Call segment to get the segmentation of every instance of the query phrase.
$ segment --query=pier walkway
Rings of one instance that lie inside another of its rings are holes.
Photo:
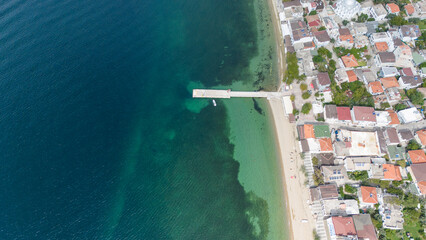
[[[287,95],[291,95],[289,93],[279,92],[265,92],[261,91],[255,92],[240,91],[222,90],[200,89],[194,89],[193,92],[193,98],[227,98],[236,97],[257,98],[277,98],[282,97]]]

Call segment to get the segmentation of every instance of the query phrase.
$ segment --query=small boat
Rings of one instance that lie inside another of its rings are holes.
[[[215,100],[213,99],[212,101],[214,106],[216,107],[217,105]]]

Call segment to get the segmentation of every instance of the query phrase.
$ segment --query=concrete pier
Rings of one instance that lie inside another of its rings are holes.
[[[253,92],[241,91],[221,90],[199,89],[194,89],[193,92],[193,98],[227,98],[236,97],[257,98],[277,98],[282,97],[289,94],[286,94],[282,92]]]

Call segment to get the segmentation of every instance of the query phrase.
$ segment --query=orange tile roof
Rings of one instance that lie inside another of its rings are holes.
[[[349,79],[349,82],[353,82],[358,80],[356,75],[354,71],[352,70],[348,70],[350,71],[346,71],[346,73]]]
[[[304,127],[304,134],[305,138],[315,138],[314,127],[312,124],[305,124]]]
[[[404,6],[405,9],[408,15],[409,15],[413,14],[415,10],[413,5],[412,4],[408,4]]]
[[[359,65],[355,57],[353,56],[355,55],[350,55],[348,56],[342,56],[341,58],[346,68],[347,67],[355,67],[359,66]]]
[[[331,138],[321,138],[320,140],[319,138],[320,147],[321,151],[333,151],[332,143]]]
[[[419,150],[414,150],[408,151],[408,153],[413,164],[418,163],[426,163],[426,156],[423,149],[422,151],[421,149]]]
[[[417,183],[417,184],[419,188],[421,193],[423,194],[421,195],[426,195],[426,181],[421,181]]]
[[[385,89],[395,87],[399,87],[399,84],[396,78],[394,77],[387,77],[385,78],[380,78],[380,80],[383,85],[383,86]]]
[[[394,3],[389,3],[388,2],[387,7],[390,9],[391,13],[396,13],[400,12],[399,6]]]
[[[402,177],[400,171],[399,166],[397,166],[390,164],[384,164],[382,165],[384,172],[384,179],[389,180],[394,180],[398,181],[402,180]]]
[[[416,133],[422,144],[422,145],[426,145],[426,129],[423,129],[416,132]]]
[[[385,42],[378,42],[376,43],[375,44],[375,45],[378,51],[381,52],[386,52],[389,48],[387,43]]]
[[[370,82],[368,85],[371,90],[372,93],[382,93],[384,92],[382,87],[380,81],[373,81],[375,82]]]
[[[345,217],[340,216],[336,217],[332,217],[332,222],[334,227],[335,233],[337,236],[341,236],[356,235],[356,231],[354,223],[352,217]]]
[[[375,204],[378,203],[377,193],[377,189],[374,187],[361,186],[361,191],[362,201],[366,203],[371,203]]]
[[[391,125],[400,124],[400,122],[396,112],[393,110],[387,110],[391,118],[391,122],[388,124]]]

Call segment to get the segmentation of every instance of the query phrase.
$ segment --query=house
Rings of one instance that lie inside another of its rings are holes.
[[[337,186],[333,184],[328,184],[326,185],[321,185],[315,188],[312,188],[310,189],[311,199],[312,202],[319,200],[333,199],[337,199],[339,196],[339,194],[337,190]]]
[[[404,220],[402,211],[403,207],[395,203],[399,201],[397,196],[389,195],[385,195],[383,198],[383,203],[379,208],[379,212],[382,217],[383,224],[383,228],[397,230],[403,229],[403,226]]]
[[[408,151],[408,159],[412,164],[425,163],[426,163],[426,156],[424,152],[424,150],[420,149],[418,150],[414,150]]]
[[[315,155],[314,155],[318,160],[319,165],[335,165],[335,157],[333,153],[320,153]]]
[[[379,52],[374,58],[374,60],[376,64],[376,66],[381,67],[394,67],[395,65],[396,57],[395,59],[395,54],[392,52]]]
[[[371,45],[374,46],[378,43],[380,43],[383,45],[383,43],[386,43],[386,45],[384,46],[379,46],[380,49],[385,51],[393,51],[394,50],[394,46],[393,39],[389,32],[379,32],[375,33],[372,33],[369,38]],[[376,49],[378,48],[376,45]]]
[[[337,217],[332,217],[327,219],[326,222],[328,227],[327,229],[331,240],[344,239],[356,239],[356,231],[354,223],[352,217],[345,217],[339,216]]]
[[[283,3],[284,13],[286,17],[286,19],[299,18],[303,17],[303,8],[300,2],[301,1],[295,0],[287,2],[285,2]]]
[[[414,164],[408,167],[408,169],[412,177],[413,181],[413,182],[416,186],[417,191],[419,195],[426,195],[426,163],[421,163],[417,164]]]
[[[387,110],[389,114],[389,115],[391,118],[391,123],[390,121],[389,125],[399,125],[400,123],[399,119],[396,112],[393,110]]]
[[[382,4],[377,4],[370,8],[370,12],[369,12],[371,16],[372,17],[377,21],[379,21],[384,20],[387,15],[387,11],[386,10]]]
[[[415,40],[419,37],[421,36],[421,31],[418,25],[403,25],[402,27],[401,25],[399,32],[401,36],[401,40],[404,42],[410,42]]]
[[[318,138],[330,138],[330,133],[329,126],[324,124],[322,125],[314,125],[314,129],[315,137]]]
[[[349,82],[353,82],[358,80],[357,76],[353,70],[349,70],[345,72],[347,73],[346,74],[348,78],[348,80]]]
[[[410,47],[406,45],[401,45],[403,46],[396,47],[394,51],[395,57],[395,66],[398,67],[413,67],[413,59],[411,49]]]
[[[384,177],[383,180],[387,180],[398,181],[402,180],[402,174],[401,176],[400,166],[389,164],[384,164],[382,165],[384,173]]]
[[[385,78],[380,78],[380,81],[385,89],[390,88],[396,87],[397,89],[400,86],[396,78],[394,77],[383,77]]]
[[[374,33],[376,33],[376,29],[378,28],[379,22],[377,21],[373,21],[369,22],[366,22],[365,25],[366,25],[368,30],[367,32],[367,36],[369,36]]]
[[[391,118],[388,112],[386,111],[375,111],[376,119],[376,126],[379,127],[387,126],[391,122]]]
[[[330,86],[331,82],[330,78],[329,77],[328,73],[324,72],[320,72],[317,74],[317,78],[316,81],[313,81],[314,87],[316,89],[320,91],[322,91],[326,89],[326,88]]]
[[[395,145],[400,144],[400,142],[397,131],[395,128],[386,128],[385,134],[386,136],[387,144],[390,145]]]
[[[320,146],[320,151],[323,152],[331,152],[333,151],[333,147],[332,143],[331,138],[321,138],[317,140],[319,141],[318,142]]]
[[[344,159],[345,164],[344,162],[345,167],[348,172],[359,171],[367,171],[370,169],[371,165],[370,157],[353,157],[349,156]]]
[[[293,45],[296,44],[301,44],[314,41],[313,40],[313,38],[311,34],[308,29],[304,28],[305,29],[301,29],[293,30],[291,36],[292,41]]]
[[[400,86],[400,88],[407,89],[415,88],[419,86],[423,83],[422,79],[420,76],[416,75],[417,76],[401,76],[398,80],[398,82]]]
[[[348,177],[347,172],[344,166],[342,165],[338,165],[336,166],[321,166],[321,170],[324,176],[324,182],[330,183],[334,183],[338,185],[339,186],[343,185],[348,181]]]
[[[394,104],[398,103],[401,99],[401,95],[398,88],[396,87],[392,87],[394,88],[389,88],[385,89],[385,94],[389,104],[393,105]]]
[[[377,140],[379,144],[379,149],[381,154],[384,155],[382,154],[387,154],[387,146],[385,137],[384,132],[384,130],[382,129],[378,129],[376,133],[377,133]]]
[[[418,142],[422,144],[424,147],[426,144],[426,129],[424,129],[416,131],[416,136],[415,136]]]
[[[317,47],[320,47],[328,45],[330,42],[330,38],[326,30],[324,30],[322,31],[315,32],[313,33],[314,37],[314,40]]]
[[[384,171],[382,165],[383,164],[372,164],[371,163],[370,168],[368,171],[368,177],[372,179],[383,179],[384,175]]]
[[[399,14],[400,11],[399,6],[394,3],[390,3],[386,4],[386,10],[389,12],[387,13],[394,14]]]
[[[409,129],[403,129],[399,130],[398,134],[400,139],[401,139],[401,142],[408,142],[414,138],[414,136]]]
[[[385,42],[376,42],[375,45],[377,52],[385,52],[389,50],[388,44]]]
[[[330,216],[347,216],[352,215],[360,213],[359,212],[358,202],[357,201],[353,199],[348,200],[330,199],[326,199],[328,200],[323,200],[322,205],[322,207],[323,213],[325,217]]]
[[[382,195],[381,190],[380,188],[365,186],[361,186],[358,191],[358,195],[360,207],[363,208],[374,208],[375,205],[378,204],[382,202]]]
[[[413,122],[417,122],[423,120],[422,114],[414,107],[406,109],[405,109],[398,112],[398,116],[401,122],[401,123],[405,124]]]
[[[363,240],[378,240],[377,234],[374,226],[372,222],[371,217],[369,214],[357,214],[359,215],[354,215],[352,216],[355,227],[357,234],[358,239]]]
[[[417,52],[415,52],[412,54],[413,60],[413,62],[415,66],[419,66],[421,64],[426,61],[425,58],[426,60],[425,56],[423,56]]]
[[[355,32],[355,35],[363,35],[367,34],[368,30],[367,26],[363,23],[352,22],[353,28]]]
[[[325,105],[324,110],[324,117],[326,122],[331,123],[336,123],[338,120],[336,105]]]
[[[304,42],[303,45],[303,49],[306,50],[314,50],[315,48],[315,43],[312,41],[308,42]]]
[[[415,9],[413,5],[412,4],[408,4],[404,6],[404,8],[407,14],[408,15],[410,16],[411,14],[412,16],[415,11]]]
[[[384,93],[384,90],[383,89],[380,81],[373,81],[375,82],[370,82],[368,85],[368,91],[373,95],[378,95]]]
[[[377,79],[376,73],[374,73],[369,69],[355,69],[352,71],[354,71],[356,75],[359,80],[365,82],[363,83],[368,84],[370,82],[376,81]]]
[[[352,122],[351,114],[350,109],[349,107],[336,107],[337,115],[338,120],[342,123],[344,123],[348,124]]]
[[[338,30],[339,26],[335,21],[333,18],[326,16],[327,17],[322,17],[322,20],[330,37],[336,39],[337,39],[338,35],[339,35],[339,31]]]
[[[315,15],[309,15],[305,17],[309,27],[312,29],[315,28],[315,29],[319,28],[322,24],[320,19],[318,15],[317,14]]]
[[[387,99],[386,95],[382,93],[383,94],[374,95],[372,96],[374,101],[374,107],[380,109],[378,108],[383,108],[383,104],[388,103],[387,100]]]
[[[401,76],[412,76],[416,75],[414,73],[415,69],[413,72],[413,68],[409,67],[405,67],[407,68],[402,68],[399,72]]]
[[[359,65],[355,57],[353,56],[355,55],[346,55],[341,57],[341,61],[344,67],[348,68],[352,68],[360,66]]]
[[[398,145],[388,145],[387,147],[388,155],[391,160],[401,160],[405,158],[405,148],[401,146],[400,148]]]
[[[302,140],[311,138],[315,138],[314,126],[311,124],[303,124],[305,125],[301,125],[297,126],[298,131],[299,135],[299,139]]]
[[[356,106],[354,106],[351,111],[352,120],[354,124],[355,124],[363,126],[374,126],[376,123],[376,116],[374,112],[374,108],[370,107]]]
[[[354,39],[354,47],[360,49],[358,48],[362,48],[369,45],[369,40],[367,36],[363,35],[356,35]]]
[[[382,67],[379,73],[379,76],[382,78],[394,77],[398,75],[399,75],[399,73],[397,69],[398,68],[392,67]],[[396,79],[395,80],[396,82]],[[383,85],[383,82],[382,83]]]
[[[353,36],[348,28],[339,28],[339,33],[338,44],[341,45],[348,47],[352,47],[354,42],[354,40]]]

